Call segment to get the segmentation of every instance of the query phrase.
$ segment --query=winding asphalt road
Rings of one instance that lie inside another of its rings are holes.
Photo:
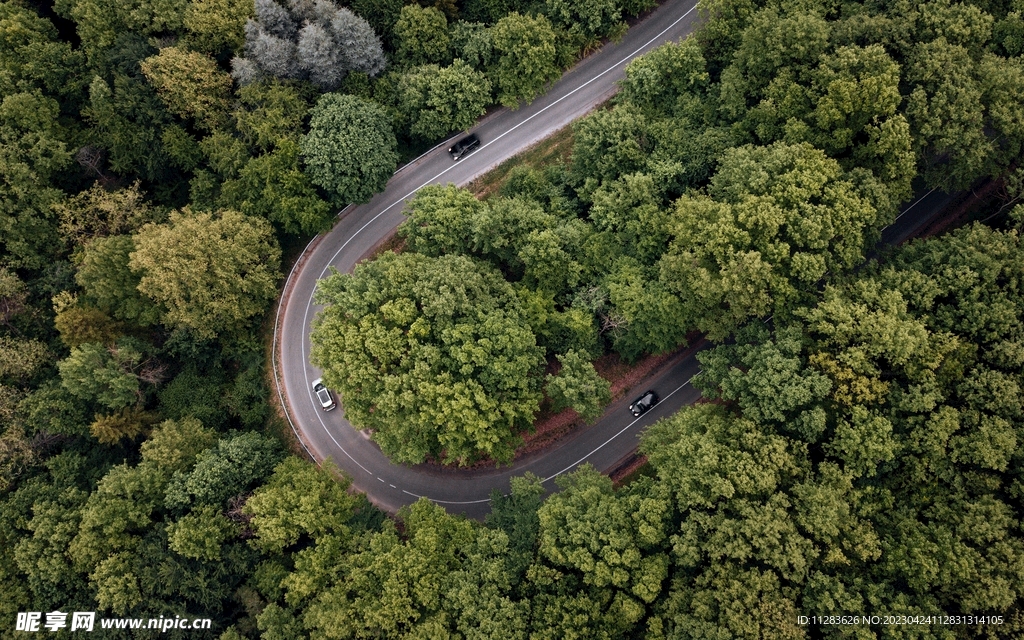
[[[346,209],[331,232],[313,239],[289,275],[277,312],[274,339],[275,384],[290,423],[311,456],[317,460],[332,459],[378,507],[391,512],[424,496],[452,511],[480,518],[490,510],[488,496],[494,488],[507,493],[510,478],[531,472],[544,479],[546,487],[552,487],[554,479],[586,462],[607,471],[636,449],[643,428],[695,401],[700,395],[688,382],[699,370],[692,352],[682,355],[643,385],[656,390],[663,400],[647,414],[635,420],[626,408],[631,395],[609,407],[602,419],[589,428],[575,432],[544,451],[518,459],[511,467],[461,471],[439,469],[428,465],[406,466],[393,464],[367,436],[353,428],[344,418],[343,407],[331,412],[321,412],[312,394],[311,381],[319,377],[319,371],[309,363],[311,322],[320,308],[311,300],[318,281],[333,267],[349,273],[358,261],[403,221],[402,206],[420,187],[436,183],[468,184],[471,180],[580,117],[614,94],[627,62],[667,41],[678,41],[692,30],[696,21],[696,0],[669,0],[643,21],[631,28],[620,42],[607,45],[565,74],[544,96],[516,111],[502,109],[488,116],[472,130],[484,141],[481,147],[455,164],[446,153],[447,141],[403,168],[390,180],[386,189],[367,204]],[[894,243],[913,234],[919,225],[915,216],[903,216],[885,232],[884,240]],[[946,202],[944,195],[931,191],[908,208],[912,211],[932,211]]]

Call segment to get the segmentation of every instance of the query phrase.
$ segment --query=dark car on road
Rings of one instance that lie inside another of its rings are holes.
[[[479,147],[481,143],[480,139],[475,134],[471,134],[456,142],[456,143],[447,150],[454,160],[458,160],[471,151]]]
[[[658,402],[659,398],[653,390],[649,390],[634,401],[629,407],[631,412],[635,417],[639,417],[645,413]]]

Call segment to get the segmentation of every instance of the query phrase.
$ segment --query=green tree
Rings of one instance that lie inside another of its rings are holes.
[[[96,0],[68,0],[58,3],[56,9],[57,13],[76,22],[76,30],[89,57],[91,62],[104,54],[116,40],[119,34],[133,32],[147,36],[180,31],[188,0],[132,0],[114,5]]]
[[[494,60],[494,50],[490,30],[483,24],[479,22],[468,22],[461,20],[450,26],[450,40],[453,57],[464,61],[476,70],[486,70]]]
[[[72,159],[58,121],[59,106],[54,100],[35,93],[5,94],[0,105],[0,244],[3,264],[18,267],[40,268],[54,253],[57,242],[50,207],[64,195],[49,183]]]
[[[146,201],[140,183],[137,181],[128,187],[108,192],[99,181],[88,189],[55,204],[53,208],[59,219],[59,231],[71,248],[87,245],[93,239],[134,232],[145,223],[159,221],[160,213]]]
[[[8,331],[17,332],[15,322],[25,317],[30,309],[26,305],[29,293],[28,287],[17,274],[6,267],[0,267],[0,322]]]
[[[542,228],[528,231],[518,245],[517,260],[509,263],[521,262],[523,266],[523,276],[522,281],[525,285],[560,296],[574,289],[590,275],[588,268],[580,259],[579,248],[583,246],[593,231],[591,227],[581,220],[568,220],[552,228]]]
[[[68,546],[77,534],[81,518],[81,509],[89,494],[76,486],[63,486],[54,478],[53,484],[43,484],[26,497],[32,513],[24,524],[23,534],[17,544],[9,547],[11,559],[27,578],[27,583],[36,597],[62,597],[77,604],[91,601],[85,577],[75,570],[68,555]]]
[[[806,291],[829,271],[841,272],[860,263],[869,239],[874,237],[883,220],[835,162],[807,144],[794,146],[778,144],[768,147],[740,147],[727,152],[712,183],[711,196],[687,196],[677,201],[675,237],[661,263],[661,281],[680,297],[699,327],[715,340],[731,334],[745,319],[787,311],[802,290]]]
[[[279,140],[274,150],[249,160],[238,172],[237,179],[228,180],[222,186],[219,201],[222,206],[236,209],[248,216],[264,218],[271,221],[286,233],[293,234],[321,232],[329,228],[333,218],[333,206],[320,196],[309,175],[302,171],[300,160],[300,148],[297,141],[286,138]]]
[[[974,64],[967,49],[941,39],[917,45],[906,79],[913,87],[907,99],[906,113],[914,136],[916,150],[925,164],[925,175],[932,184],[947,184],[954,188],[963,188],[988,169],[988,162],[994,150],[984,131],[984,115],[982,105],[982,91],[973,75]],[[948,165],[929,170],[928,165],[948,155]]]
[[[1015,97],[1024,91],[1024,67],[1018,58],[1005,59],[991,54],[985,54],[975,69],[983,92],[982,99],[985,106],[987,135],[994,140],[996,151],[994,159],[995,168],[989,174],[1003,174],[1011,167],[1024,149],[1024,109]]]
[[[668,557],[663,551],[667,538],[667,521],[672,513],[666,490],[641,483],[624,495],[615,495],[611,480],[587,465],[558,481],[562,491],[551,496],[538,510],[539,525],[538,554],[557,566],[569,567],[582,573],[584,584],[600,588],[613,587],[645,603],[652,603],[661,592],[662,583],[668,576]]]
[[[72,349],[68,357],[58,363],[62,384],[69,393],[84,401],[94,401],[110,409],[122,409],[141,400],[141,390],[140,381],[136,371],[145,358],[131,341],[109,347],[92,343],[86,343]]]
[[[51,96],[59,96],[66,111],[73,111],[81,99],[80,93],[84,87],[84,56],[68,42],[62,41],[52,22],[42,17],[33,8],[14,4],[6,4],[0,11],[0,32],[5,33],[0,48],[0,95],[6,96],[21,92],[44,91]]]
[[[674,583],[662,605],[668,633],[705,633],[717,628],[742,637],[799,637],[792,617],[799,608],[792,591],[785,587],[805,581],[817,550],[795,523],[786,487],[801,475],[803,450],[785,438],[761,429],[751,421],[733,416],[721,406],[705,404],[691,407],[649,429],[642,445],[664,486],[674,493],[675,508],[685,515],[674,540],[673,563],[677,571],[686,571],[694,578]]]
[[[528,471],[524,476],[513,477],[510,481],[510,493],[504,494],[497,490],[491,492],[491,510],[485,519],[485,524],[491,528],[501,530],[508,536],[509,544],[506,562],[511,574],[515,577],[514,583],[519,582],[525,572],[534,561],[540,524],[537,510],[542,505],[545,494],[545,489],[541,479]]]
[[[314,323],[312,360],[323,369],[327,384],[341,393],[349,420],[358,427],[374,429],[372,437],[395,460],[418,463],[429,457],[465,465],[483,455],[502,461],[510,461],[520,432],[529,426],[539,403],[541,353],[531,328],[524,322],[516,294],[497,272],[464,256],[428,257],[411,253],[397,255],[389,252],[372,262],[361,264],[352,275],[336,274],[319,284],[317,300],[328,306]]]
[[[522,606],[511,600],[503,557],[508,541],[503,532],[474,527],[469,521],[449,515],[441,508],[423,499],[401,512],[405,535],[400,539],[392,522],[386,521],[382,530],[367,536],[364,543],[353,550],[342,537],[333,537],[296,554],[295,571],[283,580],[285,607],[274,602],[259,615],[259,628],[269,637],[306,632],[314,635],[327,632],[338,618],[346,620],[346,628],[353,638],[405,636],[418,637],[447,637],[456,633],[489,637],[524,637],[526,612]],[[324,571],[327,566],[344,569]]]
[[[447,20],[442,12],[432,7],[422,7],[417,4],[407,4],[402,9],[393,29],[396,45],[396,55],[399,61],[410,66],[429,64],[444,64],[450,61],[448,27]]]
[[[721,109],[728,118],[738,120],[744,117],[748,108],[755,106],[774,91],[793,91],[788,104],[800,104],[802,88],[795,80],[806,74],[828,49],[831,25],[825,18],[810,11],[796,11],[781,13],[774,8],[755,13],[742,33],[730,65],[721,73]],[[749,7],[742,5],[730,10],[741,13]],[[768,135],[761,134],[761,139],[766,142],[771,141]]]
[[[572,171],[576,180],[581,183],[584,195],[589,195],[604,181],[610,181],[624,174],[639,172],[645,168],[654,144],[646,117],[637,109],[628,105],[622,105],[609,110],[598,111],[578,121],[573,124],[574,144]]]
[[[356,497],[347,492],[348,480],[339,481],[332,477],[337,470],[331,463],[319,468],[295,457],[289,457],[276,467],[270,479],[247,500],[244,510],[257,534],[254,543],[260,549],[270,553],[279,553],[296,544],[302,536],[308,536],[318,543],[325,542],[329,536],[348,537],[349,529],[348,525],[358,505]]]
[[[228,519],[212,506],[203,506],[168,525],[168,545],[170,549],[188,558],[204,561],[215,561],[221,558],[223,544],[238,534],[238,526]]]
[[[546,0],[546,14],[555,25],[567,30],[571,37],[579,38],[583,44],[588,44],[608,34],[621,20],[621,6],[616,0]]]
[[[134,175],[149,181],[167,180],[170,176],[170,159],[163,146],[163,130],[171,121],[171,116],[153,88],[140,78],[115,72],[112,83],[97,74],[89,84],[89,102],[83,109],[84,120],[90,125],[90,137],[95,145],[107,151],[107,164],[112,171],[124,175]]]
[[[280,266],[280,251],[269,224],[257,218],[251,218],[229,209],[217,214],[184,212],[172,212],[167,223],[146,225],[134,238],[135,249],[130,255],[130,269],[142,275],[137,289],[158,303],[163,310],[163,324],[188,329],[198,336],[208,338],[225,334],[239,335],[253,320],[261,315],[275,296]]]
[[[498,60],[491,72],[497,93],[498,102],[513,109],[523,101],[529,103],[541,93],[546,85],[559,77],[560,71],[556,63],[555,33],[548,19],[542,15],[534,17],[513,12],[499,20],[491,30],[491,37]]]
[[[187,39],[189,46],[205,53],[215,54],[223,50],[237,51],[244,45],[245,37],[244,26],[251,13],[251,5],[243,0],[192,0],[186,8],[183,18],[183,25],[188,32]]]
[[[326,190],[341,202],[366,202],[376,193],[384,189],[397,164],[397,142],[385,112],[376,104],[353,96],[334,94],[324,94],[311,111],[310,132],[301,140],[301,150],[311,181]]]
[[[160,312],[153,301],[140,293],[140,275],[130,268],[131,254],[137,249],[134,237],[127,235],[116,235],[95,239],[86,245],[80,254],[80,260],[75,275],[76,282],[83,288],[83,299],[103,312],[114,318],[142,327],[150,326],[160,320]]]
[[[143,60],[140,64],[142,71],[161,97],[170,112],[180,117],[193,119],[198,126],[211,130],[222,124],[226,118],[230,102],[231,78],[227,73],[219,70],[215,61],[206,55],[176,47],[165,47],[157,55]]]
[[[268,477],[283,456],[277,442],[254,431],[218,441],[217,445],[196,454],[194,467],[174,472],[166,488],[165,505],[172,510],[201,505],[222,506],[230,499],[251,489]]]
[[[519,255],[530,233],[555,228],[558,222],[556,216],[548,212],[537,202],[521,198],[496,198],[475,221],[474,230],[474,246],[477,252],[491,260],[495,265],[517,274],[523,270],[523,263]]]
[[[705,60],[696,39],[689,38],[680,43],[667,43],[642,56],[636,58],[627,65],[621,91],[624,98],[637,107],[663,114],[673,114],[681,98],[691,95],[699,96],[707,90],[710,80]]]
[[[591,194],[592,205],[588,214],[597,230],[614,232],[623,252],[634,257],[645,265],[654,264],[666,251],[671,230],[670,216],[663,206],[657,183],[657,176],[645,173],[625,174],[616,180],[604,183]]]
[[[400,16],[403,5],[402,0],[354,0],[351,5],[354,12],[366,20],[386,44],[393,45],[395,40],[394,27]]]
[[[456,59],[450,66],[442,68],[432,65],[415,67],[399,77],[397,90],[400,98],[399,111],[408,122],[410,134],[426,140],[438,139],[453,131],[468,129],[475,123],[477,118],[485,113],[487,105],[491,102],[491,83],[482,72],[474,70],[460,59]]]
[[[738,331],[734,345],[722,345],[698,354],[702,372],[692,381],[704,397],[736,404],[743,415],[763,424],[772,423],[785,433],[794,433],[808,441],[817,441],[827,427],[826,415],[817,404],[832,391],[831,381],[819,371],[809,367],[803,353],[803,335],[798,327],[780,327],[772,338],[765,326],[755,322]]]
[[[215,366],[205,367],[201,369],[190,363],[165,386],[159,392],[161,414],[175,420],[191,417],[197,419],[205,426],[216,429],[223,427],[228,417],[224,406],[225,382],[222,372]]]
[[[590,422],[600,416],[604,407],[611,399],[610,383],[599,375],[585,356],[575,351],[570,351],[556,357],[562,366],[557,375],[549,374],[546,379],[546,391],[553,403],[553,409],[557,411],[567,408],[573,408],[585,421]]]
[[[419,190],[405,210],[408,220],[401,225],[398,232],[407,242],[411,250],[424,255],[435,257],[454,253],[471,254],[474,248],[474,220],[486,210],[487,204],[479,200],[468,190],[459,188],[452,184],[444,185],[429,185]]]
[[[50,379],[25,396],[17,405],[17,418],[30,434],[40,433],[59,434],[70,436],[80,436],[88,434],[89,419],[84,402],[69,394],[60,381]]]
[[[142,537],[151,525],[154,514],[162,503],[166,477],[154,467],[145,465],[133,468],[125,464],[113,468],[104,475],[82,509],[81,522],[78,531],[68,548],[68,553],[77,571],[92,573],[102,563],[120,552],[133,550],[141,543]],[[94,572],[92,578],[95,582],[98,576]]]
[[[695,323],[685,300],[675,293],[674,288],[660,279],[655,269],[638,264],[635,260],[625,258],[617,261],[603,281],[610,309],[597,309],[602,321],[602,330],[610,335],[615,350],[628,360],[633,360],[645,353],[662,353],[685,344],[685,336]]]

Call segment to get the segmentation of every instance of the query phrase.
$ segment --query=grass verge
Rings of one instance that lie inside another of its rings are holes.
[[[498,193],[501,187],[507,180],[509,174],[514,168],[524,165],[539,169],[554,162],[561,161],[568,163],[571,156],[574,138],[571,124],[570,124],[502,163],[493,169],[470,182],[466,188],[479,198],[485,200]]]

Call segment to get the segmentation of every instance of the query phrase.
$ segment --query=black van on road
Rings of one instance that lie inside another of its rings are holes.
[[[480,139],[475,134],[471,134],[456,142],[448,151],[453,160],[458,160],[471,151],[479,147],[481,143]]]

